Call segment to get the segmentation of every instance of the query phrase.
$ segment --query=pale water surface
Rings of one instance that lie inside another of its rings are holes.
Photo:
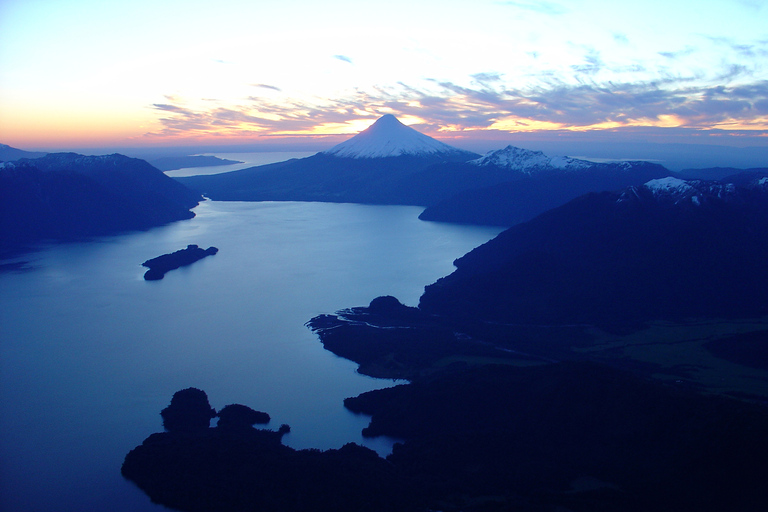
[[[242,163],[214,166],[208,166],[188,168],[184,168],[165,172],[166,175],[173,177],[184,177],[198,175],[207,175],[224,173],[272,163],[280,162],[296,158],[303,158],[314,155],[316,152],[248,152],[244,153],[200,153],[204,156],[214,156],[224,159],[241,162]]]
[[[162,430],[159,413],[177,390],[192,386],[206,390],[213,408],[239,402],[272,415],[271,429],[287,422],[293,429],[283,442],[297,448],[337,448],[350,441],[366,444],[384,454],[391,448],[388,440],[366,442],[359,433],[369,419],[344,410],[343,398],[392,384],[356,374],[355,365],[326,351],[304,324],[313,316],[367,303],[373,298],[387,293],[415,306],[424,286],[451,272],[453,260],[496,235],[500,229],[421,222],[418,207],[312,203],[247,203],[206,201],[196,209],[197,218],[142,232],[48,247],[27,257],[32,270],[0,273],[0,510],[11,512],[161,510],[118,473],[125,454],[150,434]],[[140,264],[147,259],[183,248],[189,243],[220,248],[219,254],[167,274],[163,281],[145,282]]]

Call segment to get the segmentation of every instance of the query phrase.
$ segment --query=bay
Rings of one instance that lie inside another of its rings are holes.
[[[343,398],[393,384],[356,374],[355,365],[326,351],[304,324],[314,315],[365,304],[378,295],[394,295],[407,305],[416,305],[424,286],[451,272],[453,260],[496,235],[501,229],[418,221],[419,207],[313,203],[249,203],[205,201],[196,208],[196,218],[153,229],[78,243],[51,245],[27,256],[27,270],[0,273],[0,492],[0,509],[7,511],[162,511],[119,474],[124,455],[150,434],[162,430],[160,414],[175,391],[192,386],[205,390],[214,408],[237,402],[271,414],[270,429],[287,422],[293,430],[283,441],[294,448],[338,448],[349,441],[364,444],[385,455],[391,448],[391,440],[365,440],[359,433],[369,420],[343,409]],[[188,244],[219,247],[219,254],[168,273],[162,281],[144,282],[141,261],[183,248]]]

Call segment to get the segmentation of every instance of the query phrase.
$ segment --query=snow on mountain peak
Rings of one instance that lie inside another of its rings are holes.
[[[731,183],[722,183],[714,181],[690,180],[685,180],[670,176],[663,178],[651,180],[640,187],[630,187],[619,196],[618,203],[640,197],[641,189],[650,192],[653,198],[659,201],[681,204],[689,202],[695,206],[699,206],[713,199],[726,200],[737,192],[736,186]]]
[[[386,114],[380,118],[364,131],[324,152],[322,154],[348,158],[371,158],[392,157],[408,155],[415,156],[438,156],[442,154],[458,155],[462,153],[471,154],[448,145],[421,133],[401,123],[394,115]]]
[[[644,184],[645,187],[654,192],[655,195],[664,194],[682,194],[692,189],[693,188],[687,181],[677,178],[669,176],[664,178],[651,180]]]
[[[652,180],[644,184],[645,187],[652,191],[655,197],[670,197],[677,200],[689,198],[698,204],[701,198],[715,198],[722,199],[734,194],[736,191],[736,186],[731,183],[722,183],[714,181],[692,180],[684,180],[672,177]]]
[[[555,169],[569,170],[577,170],[587,168],[595,165],[590,162],[567,157],[550,157],[539,151],[529,150],[509,145],[503,149],[492,151],[480,158],[469,163],[479,166],[494,166],[518,171],[527,174],[533,174],[537,172]]]

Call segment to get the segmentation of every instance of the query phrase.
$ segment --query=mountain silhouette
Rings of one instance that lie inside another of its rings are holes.
[[[14,251],[44,239],[65,240],[143,229],[195,216],[190,209],[198,204],[200,196],[168,177],[145,161],[117,154],[104,156],[86,156],[73,153],[53,153],[37,159],[22,159],[15,162],[0,164],[0,251]]]
[[[276,200],[342,202],[419,205],[429,207],[420,218],[428,220],[509,226],[532,218],[538,214],[587,192],[617,189],[669,175],[670,171],[659,165],[646,162],[597,163],[566,157],[551,157],[539,152],[509,146],[483,156],[451,147],[402,124],[395,116],[387,114],[360,133],[328,150],[303,159],[297,159],[220,174],[177,178],[181,182],[212,199],[256,201]]]
[[[518,323],[622,325],[658,319],[676,320],[691,317],[755,317],[768,314],[768,180],[758,179],[745,186],[704,181],[685,181],[670,176],[616,192],[590,193],[510,229],[455,261],[456,271],[426,288],[418,307],[427,313]]]
[[[395,157],[407,155],[421,158],[434,157],[444,160],[463,160],[473,156],[473,153],[461,150],[448,145],[421,133],[403,124],[394,115],[388,114],[380,118],[368,128],[351,138],[322,153],[322,154],[346,158],[380,158]]]
[[[14,148],[5,144],[0,144],[0,162],[6,162],[15,161],[24,158],[38,158],[43,156],[47,153],[41,152],[32,152]]]
[[[419,217],[424,220],[489,225],[511,226],[529,220],[542,213],[586,193],[621,189],[628,186],[640,185],[652,179],[668,176],[671,172],[661,165],[642,161],[626,161],[606,163],[598,163],[566,157],[551,157],[541,152],[509,146],[501,150],[490,152],[483,157],[465,164],[467,174],[486,177],[486,181],[495,181],[487,186],[468,189],[428,207]]]
[[[377,204],[400,204],[427,205],[451,195],[464,187],[445,189],[445,172],[431,172],[432,167],[471,160],[480,155],[449,146],[404,125],[392,115],[385,115],[364,131],[332,148],[309,157],[213,175],[176,178],[182,183],[212,199],[229,200],[262,201],[268,200],[346,202]]]

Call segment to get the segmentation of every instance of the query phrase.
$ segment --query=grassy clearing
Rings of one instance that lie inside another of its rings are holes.
[[[443,358],[436,362],[433,366],[437,368],[444,368],[452,364],[460,363],[475,366],[489,365],[496,364],[520,367],[524,367],[542,364],[547,364],[543,361],[536,361],[529,358],[511,358],[507,357],[503,358],[486,357],[478,356],[467,356],[457,355]]]
[[[596,330],[589,331],[594,337],[594,342],[586,347],[573,347],[573,351],[595,360],[622,365],[642,364],[656,378],[701,388],[704,392],[742,396],[751,395],[768,400],[768,370],[750,367],[717,357],[703,345],[708,342],[718,340],[726,342],[735,335],[768,330],[768,317],[740,321],[711,319],[680,322],[656,322],[649,324],[647,328],[625,335],[615,335]]]

